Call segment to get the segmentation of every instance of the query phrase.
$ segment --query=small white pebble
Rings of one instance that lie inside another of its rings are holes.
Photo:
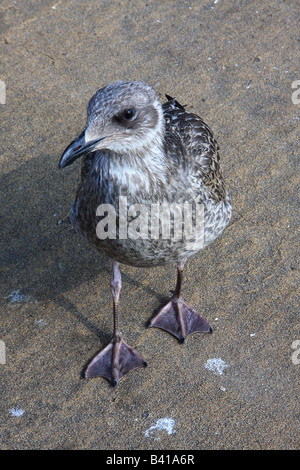
[[[42,325],[47,326],[47,322],[43,319],[35,319],[34,322],[36,325]]]
[[[165,430],[167,431],[168,435],[170,435],[176,432],[176,431],[173,430],[175,423],[175,422],[173,419],[169,418],[161,418],[163,419],[158,419],[155,425],[151,426],[148,430],[145,431],[145,436],[148,437],[149,437],[149,432],[156,430],[160,431]]]
[[[10,299],[9,302],[12,303],[31,302],[36,302],[33,298],[27,295],[21,294],[19,289],[15,289],[9,295],[4,298],[6,299]]]
[[[228,367],[228,365],[220,358],[211,358],[213,359],[208,359],[205,365],[205,368],[213,372],[217,375],[222,375],[224,368]]]
[[[23,415],[24,411],[21,408],[17,407],[15,408],[13,408],[9,410],[11,415],[15,417],[19,417]]]

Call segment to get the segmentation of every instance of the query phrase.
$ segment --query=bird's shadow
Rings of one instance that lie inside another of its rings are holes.
[[[97,335],[102,344],[110,340],[109,332],[104,331],[78,309],[68,296],[68,292],[85,282],[96,281],[104,274],[107,284],[105,296],[111,301],[109,286],[111,271],[111,264],[109,259],[100,253],[96,252],[75,234],[70,225],[65,222],[69,214],[69,209],[74,196],[79,178],[80,163],[75,163],[70,170],[58,170],[58,158],[47,154],[41,154],[38,158],[34,157],[22,164],[16,169],[3,175],[0,183],[1,211],[1,225],[0,230],[2,242],[2,275],[0,303],[4,304],[11,301],[13,294],[18,295],[20,299],[33,299],[37,301],[50,301],[74,315],[83,325]],[[146,294],[155,297],[161,304],[165,299],[152,288],[144,285],[123,270],[122,275],[123,281],[134,288],[142,289]]]

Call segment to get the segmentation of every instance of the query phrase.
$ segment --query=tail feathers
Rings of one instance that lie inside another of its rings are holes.
[[[185,108],[185,104],[184,106],[182,105],[172,97],[166,94],[165,95],[168,101],[171,101],[174,106],[178,108],[184,110]]]

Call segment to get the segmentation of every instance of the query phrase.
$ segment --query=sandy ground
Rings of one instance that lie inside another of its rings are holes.
[[[297,154],[299,150],[299,106],[291,84],[299,78],[299,2],[295,1],[149,1],[87,0],[2,2],[0,85],[6,84],[6,104],[1,104],[1,235],[0,360],[0,449],[299,449],[299,358],[295,341],[300,339],[297,297],[299,244],[297,236],[298,208]],[[212,335],[194,334],[182,346],[169,333],[144,327],[155,310],[165,301],[175,284],[176,270],[174,265],[149,270],[122,266],[123,286],[121,297],[121,325],[125,340],[147,360],[149,367],[129,373],[114,390],[105,379],[82,379],[82,372],[89,359],[110,339],[112,331],[112,310],[109,261],[86,246],[65,223],[78,181],[80,161],[62,172],[58,170],[59,155],[85,124],[87,101],[99,87],[118,79],[138,79],[152,84],[162,101],[166,92],[206,119],[220,142],[223,171],[233,199],[232,222],[219,240],[186,264],[183,298],[205,316],[215,330]]]

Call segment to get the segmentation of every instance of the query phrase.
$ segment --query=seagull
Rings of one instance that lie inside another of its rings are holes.
[[[70,219],[74,230],[98,251],[103,253],[112,261],[112,272],[110,284],[113,300],[113,337],[107,346],[94,356],[85,370],[85,377],[104,377],[115,387],[123,376],[131,370],[148,365],[143,358],[124,341],[119,326],[119,300],[121,289],[121,279],[120,264],[148,268],[173,263],[177,263],[177,282],[171,298],[149,322],[149,326],[163,329],[183,343],[186,337],[195,332],[212,332],[209,323],[195,310],[184,301],[181,295],[184,265],[187,258],[194,256],[220,236],[230,220],[232,211],[231,201],[220,170],[219,147],[209,126],[197,115],[188,111],[174,98],[166,94],[167,101],[162,105],[151,85],[139,81],[117,81],[99,89],[89,101],[85,128],[66,149],[60,159],[59,168],[65,168],[82,156],[81,177],[70,212]]]

